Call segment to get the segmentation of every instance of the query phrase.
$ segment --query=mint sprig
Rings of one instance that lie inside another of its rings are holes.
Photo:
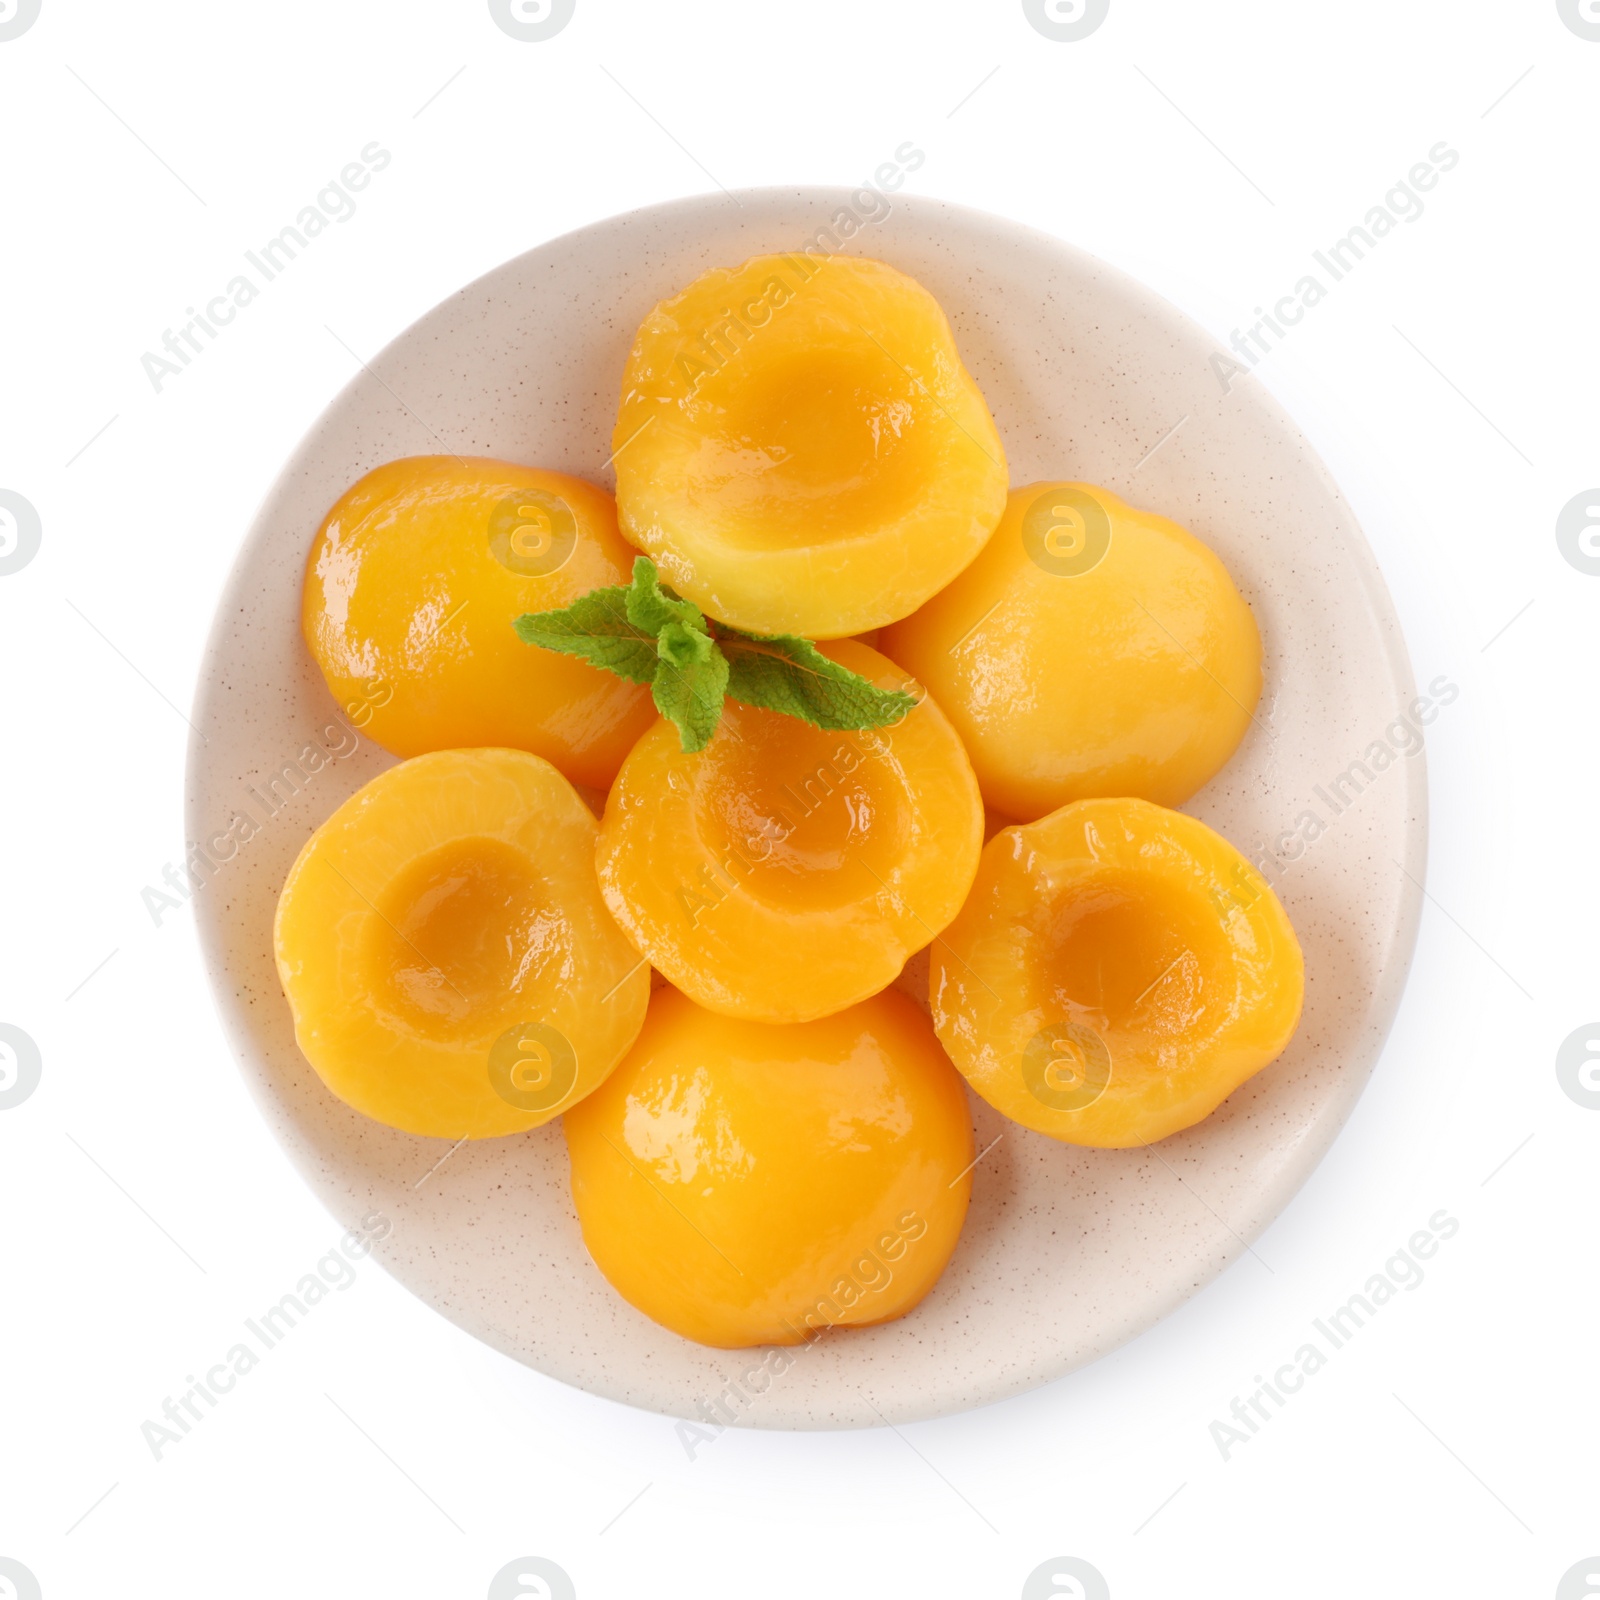
[[[594,589],[561,610],[524,614],[512,624],[520,638],[530,645],[576,656],[634,682],[650,685],[658,712],[677,726],[683,751],[702,750],[714,734],[726,698],[793,717],[827,730],[878,728],[901,721],[918,702],[910,692],[882,689],[821,653],[813,642],[793,635],[761,636],[709,621],[697,606],[661,586],[655,564],[643,555],[635,560],[631,585]]]

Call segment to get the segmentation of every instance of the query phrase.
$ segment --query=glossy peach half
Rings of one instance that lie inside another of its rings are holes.
[[[768,1022],[806,1021],[861,1001],[893,981],[909,955],[928,944],[955,915],[973,878],[982,838],[982,802],[961,744],[936,705],[927,697],[899,723],[877,730],[825,731],[780,714],[728,702],[712,741],[698,753],[684,753],[675,727],[661,721],[631,751],[607,800],[596,861],[605,902],[630,940],[673,984],[713,1011]],[[825,646],[829,656],[884,687],[903,688],[907,678],[866,645],[844,639]]]
[[[626,536],[656,557],[666,581],[714,617],[751,631],[831,638],[854,634],[907,615],[957,575],[981,550],[1004,510],[1007,484],[1004,450],[984,399],[962,362],[945,314],[927,289],[886,263],[862,257],[769,255],[705,273],[646,317],[627,360],[614,439],[619,515]]]
[[[655,993],[639,1040],[615,1074],[563,1118],[576,1206],[589,1254],[619,1293],[653,1320],[688,1339],[720,1348],[800,1344],[835,1328],[872,1325],[903,1316],[933,1288],[956,1246],[969,1201],[973,1147],[966,1093],[921,1011],[902,994],[891,990],[819,1021],[778,1026],[715,1015],[669,988]]]
[[[1074,803],[1032,824],[1008,828],[988,842],[969,901],[931,953],[930,998],[938,1036],[972,1087],[1007,1117],[1067,1143],[1115,1147],[1147,1145],[1204,1119],[1236,1088],[1278,1058],[1295,1032],[1303,1003],[1304,973],[1301,950],[1284,908],[1261,874],[1226,840],[1193,818],[1140,800],[1098,799]]]
[[[305,577],[301,618],[306,642],[342,712],[360,731],[400,757],[469,746],[521,748],[549,760],[574,782],[604,790],[632,744],[655,717],[647,690],[575,658],[529,647],[512,630],[517,615],[565,607],[592,588],[628,583],[635,553],[618,534],[613,501],[604,491],[568,475],[488,458],[409,457],[379,466],[352,485],[329,512],[313,544]]]
[[[1130,506],[1105,489],[1081,483],[1045,483],[1014,491],[996,534],[969,568],[913,615],[883,632],[878,647],[928,687],[964,739],[987,804],[1008,818],[1028,821],[1083,798],[1135,796],[1172,807],[1188,799],[1226,764],[1250,726],[1261,691],[1261,642],[1254,617],[1219,558],[1193,534],[1169,519]]]
[[[596,821],[582,800],[553,765],[521,750],[438,751],[383,772],[343,804],[307,841],[284,884],[275,920],[275,958],[302,1052],[332,1093],[363,1114],[409,1133],[454,1139],[488,1137],[537,1127],[592,1091],[614,1067],[638,1032],[648,997],[649,973],[605,910],[593,872]]]

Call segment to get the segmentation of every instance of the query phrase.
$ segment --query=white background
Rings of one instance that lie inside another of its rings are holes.
[[[1061,1554],[1093,1562],[1114,1597],[1552,1595],[1572,1564],[1598,1554],[1595,1177],[1600,1115],[1563,1094],[1553,1066],[1560,1041],[1595,1016],[1596,578],[1563,560],[1553,534],[1561,507],[1600,479],[1594,308],[1600,47],[1565,26],[1555,4],[1120,0],[1090,39],[1057,44],[1031,27],[1019,4],[579,2],[571,25],[547,43],[515,42],[476,4],[294,0],[268,7],[46,0],[36,25],[0,47],[0,483],[39,509],[41,553],[0,583],[4,748],[0,1017],[38,1041],[41,1086],[0,1118],[0,1555],[25,1563],[48,1600],[74,1596],[483,1596],[504,1563],[534,1553],[560,1563],[582,1596],[1020,1596],[1030,1571]],[[895,1431],[800,1435],[730,1431],[689,1459],[670,1421],[572,1392],[478,1345],[367,1264],[158,1463],[139,1429],[322,1256],[337,1236],[248,1103],[214,1016],[186,907],[154,926],[139,897],[180,854],[185,717],[215,597],[254,509],[297,439],[363,360],[448,292],[519,251],[617,211],[715,187],[860,180],[908,139],[928,155],[907,186],[1045,228],[1135,273],[1227,341],[1443,139],[1461,163],[1260,367],[1351,496],[1395,595],[1420,683],[1448,673],[1462,694],[1428,731],[1433,813],[1428,905],[1407,996],[1375,1078],[1329,1158],[1250,1254],[1168,1320],[1100,1364],[1007,1404]],[[1441,1207],[1461,1222],[1417,1289],[1401,1294],[1227,1462],[1208,1429]],[[394,155],[359,202],[158,395],[139,362],[373,139]]]

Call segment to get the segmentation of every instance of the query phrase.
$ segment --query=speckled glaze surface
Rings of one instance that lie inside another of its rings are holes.
[[[1219,552],[1255,611],[1264,638],[1266,689],[1253,727],[1230,765],[1186,807],[1265,865],[1304,943],[1308,984],[1304,1021],[1289,1051],[1201,1125],[1144,1152],[1060,1146],[973,1102],[977,1148],[1006,1135],[978,1164],[967,1229],[944,1278],[913,1315],[891,1325],[832,1334],[800,1355],[741,1415],[749,1425],[797,1428],[865,1426],[944,1414],[1020,1392],[1090,1362],[1154,1323],[1236,1257],[1285,1204],[1330,1145],[1368,1077],[1396,1008],[1415,939],[1426,838],[1425,757],[1395,753],[1356,797],[1330,785],[1390,730],[1417,694],[1384,582],[1343,498],[1293,423],[1249,378],[1222,389],[1207,336],[1166,303],[1094,258],[1029,229],[930,199],[899,197],[879,224],[848,190],[804,189],[694,198],[613,218],[534,249],[463,289],[398,337],[332,403],[289,462],[246,536],[215,622],[199,681],[188,773],[187,836],[205,847],[242,815],[254,824],[195,901],[204,955],[226,1027],[256,1101],[300,1171],[342,1224],[381,1211],[394,1224],[379,1259],[416,1294],[471,1333],[540,1371],[609,1398],[689,1416],[761,1358],[695,1347],[655,1326],[615,1295],[586,1256],[575,1217],[560,1126],[456,1148],[371,1124],[330,1097],[297,1050],[272,959],[272,919],[280,883],[309,832],[393,758],[349,731],[302,646],[297,617],[304,561],[322,514],[356,477],[391,457],[451,450],[560,469],[604,484],[624,355],[643,314],[706,268],[802,246],[845,209],[859,226],[842,250],[881,257],[922,281],[940,300],[1002,432],[1014,485],[1047,478],[1090,480],[1182,522]],[[925,956],[900,981],[925,1002]]]

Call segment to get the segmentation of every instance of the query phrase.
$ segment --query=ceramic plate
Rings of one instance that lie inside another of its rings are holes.
[[[1417,697],[1392,605],[1351,510],[1293,423],[1253,380],[1219,381],[1210,338],[1164,301],[1091,256],[1027,228],[923,197],[884,201],[844,190],[803,188],[689,199],[613,218],[536,248],[466,287],[401,334],[330,405],[286,466],[245,539],[211,635],[198,689],[188,774],[187,835],[219,860],[195,902],[204,957],[230,1037],[256,1101],[306,1180],[344,1225],[379,1211],[393,1223],[379,1258],[414,1293],[474,1335],[542,1372],[606,1397],[686,1416],[753,1367],[751,1355],[698,1348],[652,1324],[608,1288],[580,1241],[560,1126],[458,1148],[384,1129],[334,1100],[298,1052],[272,960],[272,919],[280,883],[309,832],[393,759],[349,730],[300,642],[301,573],[320,518],[351,481],[389,458],[446,451],[502,457],[613,484],[607,460],[625,353],[645,312],[707,268],[812,242],[889,261],[935,293],[994,412],[1017,485],[1045,478],[1090,480],[1184,523],[1218,552],[1254,609],[1265,642],[1265,690],[1253,728],[1229,766],[1187,807],[1265,866],[1304,943],[1308,983],[1304,1019],[1290,1050],[1200,1126],[1146,1151],[1099,1151],[1056,1144],[973,1104],[980,1159],[965,1233],[944,1278],[910,1317],[821,1339],[741,1411],[750,1425],[801,1428],[897,1423],[979,1405],[1049,1381],[1105,1353],[1154,1323],[1234,1259],[1283,1207],[1329,1146],[1368,1077],[1398,1002],[1417,926],[1425,841],[1425,768],[1407,717]]]

